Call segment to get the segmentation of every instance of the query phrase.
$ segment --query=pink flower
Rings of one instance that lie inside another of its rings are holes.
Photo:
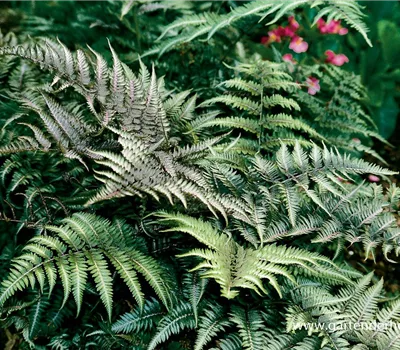
[[[379,182],[380,180],[380,178],[378,176],[370,174],[368,177],[368,180],[371,182]]]
[[[306,79],[306,84],[308,87],[308,93],[311,95],[315,95],[316,93],[316,92],[320,91],[320,88],[319,81],[317,78],[313,77],[310,77]]]
[[[347,56],[343,54],[335,54],[332,50],[328,50],[324,52],[327,57],[325,61],[327,63],[329,63],[337,66],[341,66],[345,63],[349,62],[349,60]]]
[[[358,138],[353,138],[352,141],[357,144],[361,144],[361,140]]]
[[[297,53],[299,53],[306,52],[308,48],[308,43],[304,41],[304,39],[298,36],[294,36],[291,41],[289,47],[292,50]]]
[[[294,16],[290,16],[288,19],[289,24],[288,27],[294,32],[300,27],[299,23],[295,20]]]
[[[287,26],[289,27],[280,27],[280,32],[283,37],[288,37],[293,38],[291,37],[295,36],[295,29],[294,31],[291,27]]]
[[[344,35],[348,33],[348,29],[341,26],[341,20],[332,20],[328,23],[326,23],[321,17],[317,22],[317,26],[321,34],[335,34]]]
[[[294,19],[294,16],[290,16],[288,19],[289,25],[285,27],[280,26],[268,32],[268,37],[262,37],[261,39],[261,43],[264,44],[269,44],[273,42],[281,42],[282,38],[286,37],[290,37],[291,38],[295,36],[295,33],[299,27],[299,23]]]
[[[268,32],[268,37],[265,37],[265,36],[261,38],[261,43],[266,45],[271,43],[274,42],[281,42],[281,36],[280,29],[278,28]]]
[[[282,60],[288,63],[288,68],[289,72],[293,72],[294,70],[294,65],[297,64],[297,61],[294,59],[292,54],[285,54],[282,56]]]
[[[291,54],[284,54],[282,57],[283,61],[295,63],[297,62],[293,59],[293,55]]]
[[[273,30],[274,34],[282,38],[282,37],[286,36],[287,32],[286,34],[286,28],[281,26],[278,27]]]
[[[321,33],[323,29],[324,30],[326,29],[324,28],[326,23],[322,18],[321,19],[320,17],[317,21],[317,27],[320,31]]]
[[[269,38],[268,42],[281,42],[281,36],[282,36],[280,32],[279,28],[268,32]]]

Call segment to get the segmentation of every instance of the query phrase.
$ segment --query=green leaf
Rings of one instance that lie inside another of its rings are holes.
[[[382,46],[382,50],[385,63],[389,66],[396,64],[398,65],[398,59],[400,55],[400,46],[396,43],[400,43],[400,31],[398,26],[394,22],[387,20],[380,20],[377,25],[378,31],[378,36]],[[383,64],[381,61],[379,64]]]
[[[392,94],[387,94],[383,101],[382,106],[378,109],[376,113],[377,121],[378,126],[380,135],[386,139],[388,139],[393,133],[396,127],[397,119],[398,114],[400,109]]]

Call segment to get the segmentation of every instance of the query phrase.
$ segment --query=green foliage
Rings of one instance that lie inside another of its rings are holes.
[[[399,81],[399,70],[398,62],[393,58],[398,56],[398,46],[394,44],[400,39],[400,30],[398,24],[398,17],[399,5],[395,2],[392,3],[387,2],[380,4],[370,3],[366,3],[370,15],[366,19],[366,23],[370,29],[370,36],[374,47],[368,48],[358,41],[347,44],[349,47],[358,51],[358,57],[361,57],[360,61],[353,69],[361,75],[362,80],[368,91],[370,105],[372,113],[382,135],[387,138],[393,135],[396,125],[399,103],[397,88]]]
[[[274,349],[368,349],[377,350],[398,349],[400,305],[391,270],[400,253],[398,218],[399,189],[391,181],[396,173],[380,165],[388,166],[375,143],[388,145],[371,104],[371,84],[365,87],[365,74],[360,78],[351,58],[348,69],[326,64],[319,57],[325,46],[311,27],[319,18],[340,20],[355,31],[347,37],[346,46],[362,40],[364,46],[376,41],[374,27],[370,42],[365,9],[353,1],[259,1],[247,2],[153,2],[137,1],[85,3],[72,2],[1,3],[0,68],[0,321],[0,341],[6,348],[93,349]],[[297,64],[284,61],[285,47],[256,44],[260,36],[295,14],[315,56],[296,55]],[[389,18],[376,24],[386,64],[394,65],[395,49],[387,35],[396,27]],[[307,93],[310,76],[319,80],[320,90],[314,95]],[[372,325],[387,327],[379,330]]]
[[[201,15],[191,15],[177,20],[165,28],[158,40],[164,39],[162,44],[148,51],[145,55],[155,54],[162,55],[170,50],[192,41],[201,37],[205,37],[209,41],[218,32],[226,28],[235,29],[243,21],[250,17],[253,21],[260,22],[268,20],[267,25],[277,22],[282,16],[292,11],[300,6],[308,5],[321,8],[314,21],[323,16],[327,16],[331,19],[343,19],[350,25],[361,33],[370,46],[373,46],[367,36],[368,29],[362,20],[363,14],[359,6],[354,4],[353,0],[339,1],[334,1],[330,4],[323,1],[295,0],[288,2],[277,2],[273,0],[259,0],[240,6],[224,15],[220,15],[213,13],[205,13]],[[165,36],[171,32],[175,32],[175,35]],[[180,29],[181,33],[177,33]]]

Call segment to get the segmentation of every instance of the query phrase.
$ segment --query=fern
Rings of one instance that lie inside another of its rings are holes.
[[[199,328],[196,339],[195,350],[200,350],[204,348],[211,340],[214,337],[220,332],[225,330],[226,327],[230,325],[229,321],[225,319],[222,307],[217,305],[211,304],[209,308],[205,310],[203,315],[200,319]]]
[[[305,78],[311,75],[320,75],[329,102],[328,105],[317,98],[301,91],[301,84],[293,82],[293,78],[288,74],[286,64],[281,64],[265,61],[252,63],[239,64],[234,69],[240,77],[223,81],[217,86],[223,90],[223,95],[211,98],[203,102],[200,107],[214,108],[215,114],[204,120],[202,116],[192,121],[186,133],[201,133],[205,129],[217,126],[230,130],[233,128],[245,131],[245,138],[248,133],[255,134],[259,141],[258,149],[274,149],[282,142],[293,144],[302,139],[300,134],[305,134],[316,142],[334,145],[347,152],[357,153],[361,150],[379,159],[382,158],[366,144],[359,144],[351,141],[356,136],[368,139],[374,138],[386,143],[377,132],[376,126],[371,119],[359,105],[359,101],[365,97],[365,90],[362,86],[358,77],[350,76],[345,72],[336,67],[329,67],[313,66],[305,68],[301,73]],[[348,104],[356,107],[351,112],[341,107]],[[220,104],[227,105],[223,110],[215,110]],[[277,107],[283,112],[275,113]],[[305,139],[303,144],[310,146]],[[325,74],[320,74],[323,68]]]
[[[169,139],[170,126],[161,98],[157,80],[154,71],[150,74],[145,66],[141,65],[141,74],[137,78],[119,59],[110,45],[113,61],[113,70],[106,69],[104,60],[100,55],[92,50],[97,60],[97,65],[93,68],[85,58],[84,53],[77,54],[75,61],[73,54],[62,45],[62,53],[58,51],[57,45],[51,46],[44,47],[38,46],[28,49],[20,47],[3,50],[3,54],[17,55],[39,64],[63,78],[87,99],[91,112],[97,120],[103,123],[94,129],[74,117],[46,95],[44,99],[53,119],[36,107],[32,108],[39,113],[50,133],[67,157],[77,159],[85,164],[80,154],[96,159],[98,163],[113,170],[95,170],[99,180],[105,183],[105,187],[87,203],[89,205],[101,200],[145,193],[149,194],[158,199],[158,193],[165,195],[171,202],[174,195],[186,205],[185,194],[199,198],[212,211],[217,210],[226,217],[226,203],[229,199],[220,200],[208,189],[199,171],[176,160],[192,157],[219,141],[219,138],[208,140],[200,145],[190,148],[171,147]],[[104,148],[96,149],[88,146],[94,142],[87,135],[97,136],[101,127],[105,127],[117,137],[122,149],[122,154],[113,153]],[[167,103],[169,115],[175,107],[178,112],[183,102],[177,98]],[[27,151],[26,147],[6,146],[7,152]],[[94,107],[94,97],[101,106],[99,113]],[[96,71],[96,81],[91,80],[90,70]],[[108,85],[106,75],[109,71],[112,77]],[[83,76],[78,80],[73,77],[80,74]],[[78,72],[70,72],[75,66]],[[177,187],[176,177],[180,178]],[[57,64],[53,58],[58,57]],[[144,167],[149,170],[143,172]],[[104,93],[107,85],[108,91]]]
[[[190,305],[185,303],[180,303],[165,316],[161,319],[159,324],[157,328],[157,332],[149,344],[148,349],[151,350],[155,349],[157,345],[163,342],[173,334],[177,334],[179,332],[183,329],[187,328],[189,329],[194,328],[195,322],[194,315]]]
[[[358,180],[349,176],[367,173],[378,173],[382,175],[391,175],[390,171],[369,164],[361,160],[352,160],[347,156],[342,156],[338,153],[326,148],[320,150],[315,144],[308,156],[297,142],[292,153],[284,144],[277,153],[276,162],[268,161],[260,157],[255,157],[254,168],[256,175],[268,183],[268,191],[263,195],[265,199],[271,201],[271,197],[283,202],[287,210],[289,221],[293,228],[291,231],[282,220],[283,230],[288,235],[294,235],[321,230],[319,235],[313,242],[325,242],[337,238],[341,231],[346,232],[345,226],[356,217],[349,212],[357,211],[358,222],[350,225],[358,230],[364,225],[376,220],[371,232],[375,243],[379,240],[384,239],[385,235],[377,233],[390,227],[394,221],[392,216],[381,213],[381,205],[376,202],[376,206],[363,204],[363,209],[354,207],[354,202],[349,201],[359,188],[354,185],[345,187],[338,179],[346,178],[353,182]],[[326,217],[325,223],[316,221],[311,221],[305,218],[303,222],[298,216],[300,209],[300,205],[305,199],[317,208],[322,217]],[[258,236],[263,237],[266,231],[270,232],[264,240],[271,241],[275,240],[277,235],[283,237],[274,228],[268,229],[265,222],[259,230]],[[323,198],[325,192],[330,192],[336,199],[330,204]],[[266,215],[263,209],[259,215]],[[348,240],[354,242],[348,235]],[[274,226],[279,230],[279,226]]]
[[[242,344],[244,349],[262,349],[264,345],[263,344],[262,319],[260,313],[256,311],[252,310],[246,312],[240,309],[232,309],[231,319],[237,326],[239,330],[239,334],[242,339]]]
[[[118,321],[114,323],[112,327],[112,331],[119,333],[129,333],[143,331],[148,330],[152,328],[157,324],[164,313],[163,313],[157,300],[147,300],[142,309],[138,307],[138,308],[130,313],[124,314]]]
[[[95,281],[97,290],[110,318],[112,311],[112,280],[109,265],[109,261],[124,281],[140,306],[143,307],[144,300],[136,271],[140,272],[150,284],[167,307],[171,306],[172,300],[167,287],[162,277],[162,271],[152,258],[133,248],[132,238],[128,236],[124,239],[117,240],[119,230],[119,226],[97,216],[76,213],[72,217],[63,220],[63,226],[48,226],[44,228],[56,236],[36,236],[24,248],[25,253],[13,261],[11,271],[7,279],[3,281],[0,299],[1,305],[19,290],[26,289],[29,285],[33,288],[37,284],[42,292],[47,279],[50,295],[59,277],[62,283],[64,291],[64,305],[72,289],[77,308],[78,314],[82,304],[82,296],[86,288],[88,275],[88,271]],[[123,224],[123,229],[128,235],[133,233],[129,228]]]
[[[253,290],[259,294],[268,292],[264,285],[262,280],[267,279],[273,289],[282,296],[278,277],[282,276],[294,282],[295,278],[286,265],[296,264],[302,273],[314,275],[331,282],[352,283],[346,276],[340,276],[338,268],[327,259],[321,256],[297,249],[293,249],[275,245],[268,245],[256,250],[242,247],[235,242],[226,234],[219,234],[210,224],[182,215],[159,213],[160,221],[176,223],[174,227],[165,231],[176,231],[189,234],[208,247],[208,249],[195,249],[179,256],[182,257],[198,257],[205,260],[195,267],[192,271],[203,268],[208,270],[201,274],[205,278],[214,278],[221,288],[221,295],[229,299],[235,298],[239,293],[241,287]]]
[[[349,0],[341,1],[332,1],[328,6],[320,10],[314,20],[314,25],[318,20],[318,19],[324,16],[328,16],[328,21],[334,19],[342,19],[348,24],[362,34],[362,35],[370,47],[372,44],[367,35],[368,31],[367,26],[363,23],[362,19],[364,15],[359,5],[353,1]],[[313,4],[313,8],[314,7],[322,5],[326,6],[326,4],[320,1],[318,1]]]
[[[353,1],[260,1],[244,3],[184,2],[177,3],[99,2],[89,7],[83,3],[37,3],[33,12],[29,5],[3,5],[0,39],[0,230],[0,284],[1,339],[6,347],[70,349],[238,349],[317,349],[382,350],[398,348],[400,305],[394,285],[390,281],[400,248],[397,214],[400,191],[390,181],[396,173],[361,159],[365,153],[387,164],[373,146],[376,141],[389,145],[368,113],[368,92],[350,64],[344,69],[305,58],[292,65],[283,61],[279,47],[256,45],[255,41],[290,14],[306,25],[320,18],[342,20],[368,40],[363,8]],[[304,81],[311,76],[319,79],[321,90],[315,95],[307,94]],[[354,329],[359,322],[392,324],[384,329]],[[67,29],[54,13],[69,13]],[[372,174],[382,177],[379,185],[367,181]],[[310,47],[316,47],[308,29],[304,27]],[[374,276],[386,274],[386,283]],[[148,59],[158,54],[154,63]]]

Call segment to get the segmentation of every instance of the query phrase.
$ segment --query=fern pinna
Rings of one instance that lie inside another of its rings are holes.
[[[353,349],[400,349],[398,294],[372,270],[382,263],[391,268],[398,259],[400,248],[397,211],[400,193],[395,183],[389,184],[395,172],[361,158],[365,156],[387,166],[381,154],[374,147],[375,141],[387,144],[369,114],[367,93],[359,77],[350,71],[320,62],[288,62],[277,48],[268,48],[268,58],[253,52],[255,35],[266,28],[276,30],[285,16],[298,16],[311,25],[322,18],[353,27],[369,44],[362,6],[351,0],[332,1],[300,0],[285,2],[264,0],[242,3],[185,2],[172,4],[132,2],[95,4],[89,11],[85,4],[53,4],[71,12],[71,25],[80,28],[86,23],[96,33],[106,31],[107,35],[90,42],[71,42],[63,29],[38,13],[21,17],[21,29],[8,25],[16,31],[0,34],[0,229],[0,305],[1,341],[9,348],[90,349],[253,349]],[[306,91],[308,78],[318,79],[322,88],[314,96]],[[65,40],[43,35],[44,27]]]

